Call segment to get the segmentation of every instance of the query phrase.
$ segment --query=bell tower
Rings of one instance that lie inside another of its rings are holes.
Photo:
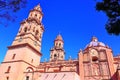
[[[49,51],[51,51],[50,54],[50,61],[63,60],[64,60],[65,56],[65,52],[63,46],[64,46],[64,42],[61,35],[59,34],[54,41],[54,47]]]
[[[41,44],[42,36],[44,29],[44,28],[41,21],[42,21],[42,19],[43,15],[41,10],[40,5],[38,5],[32,10],[31,10],[27,19],[22,21],[20,27],[19,31],[15,39],[12,44],[12,45],[25,44],[26,43],[30,45],[36,49],[37,51],[41,51]]]
[[[44,30],[44,28],[41,21],[42,21],[42,17],[43,17],[42,11],[39,4],[30,11],[28,18],[22,21],[20,25],[20,28],[17,35],[14,40],[11,46],[8,47],[8,50],[5,57],[3,62],[2,63],[0,67],[0,79],[3,80],[28,80],[28,77],[30,80],[33,79],[29,76],[27,76],[26,77],[25,72],[29,71],[33,72],[35,71],[37,66],[39,65],[41,56],[42,56],[41,49],[41,45],[42,37]]]

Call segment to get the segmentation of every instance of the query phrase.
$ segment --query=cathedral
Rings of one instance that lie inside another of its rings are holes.
[[[60,34],[58,35],[57,36],[54,41],[54,45],[51,49],[50,52],[50,56],[49,61],[45,62],[40,62],[40,60],[42,56],[41,50],[42,36],[44,31],[44,27],[42,23],[42,19],[43,15],[40,5],[36,5],[30,12],[28,18],[21,22],[19,30],[14,40],[11,45],[12,46],[8,46],[8,51],[7,49],[6,55],[3,61],[0,65],[0,80],[120,80],[120,58],[119,56],[113,57],[113,53],[111,48],[98,40],[97,37],[92,37],[90,43],[88,44],[87,45],[84,50],[82,50],[78,51],[78,55],[77,59],[73,60],[70,56],[69,60],[65,60],[64,40]]]

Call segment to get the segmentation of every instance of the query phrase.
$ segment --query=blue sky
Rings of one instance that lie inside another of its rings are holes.
[[[50,49],[52,46],[53,48],[53,42],[56,37],[59,33],[61,34],[64,40],[64,47],[66,54],[66,58],[67,60],[69,56],[72,56],[73,59],[76,59],[78,54],[78,52],[80,49],[84,49],[86,45],[90,42],[92,36],[96,36],[100,42],[102,42],[112,48],[114,55],[118,55],[116,54],[120,53],[120,36],[109,35],[106,31],[104,26],[107,20],[107,19],[106,15],[102,12],[97,12],[95,9],[95,0],[87,0],[89,1],[83,0],[29,0],[29,1],[26,8],[22,9],[18,12],[16,14],[18,17],[17,21],[13,23],[9,23],[9,26],[7,27],[2,26],[4,25],[0,25],[0,62],[2,62],[6,53],[7,49],[7,46],[10,46],[16,35],[20,26],[19,22],[20,23],[23,20],[27,18],[30,10],[39,3],[40,3],[43,13],[44,14],[42,22],[44,25],[45,30],[43,34],[42,45],[42,53],[43,55],[41,61],[45,61],[44,60],[46,57],[49,61]]]

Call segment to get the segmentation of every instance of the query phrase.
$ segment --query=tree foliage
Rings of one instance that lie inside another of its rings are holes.
[[[14,15],[13,14],[20,10],[20,9],[25,7],[27,2],[27,0],[0,0],[0,17],[1,21],[0,19],[0,24],[2,24],[6,26],[8,24],[4,21],[10,22],[8,21],[15,21],[16,20],[16,16]]]
[[[96,10],[98,11],[102,11],[107,15],[108,19],[107,24],[106,22],[105,28],[109,34],[111,34],[120,35],[120,0],[102,0],[101,2],[97,2],[96,5]]]

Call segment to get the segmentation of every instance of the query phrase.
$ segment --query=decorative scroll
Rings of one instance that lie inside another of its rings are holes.
[[[106,60],[106,55],[105,51],[101,51],[100,54],[100,60]]]
[[[105,63],[102,63],[102,75],[109,75],[109,71],[107,62],[103,62]]]
[[[99,64],[92,64],[92,75],[96,75],[96,76],[100,75],[100,73]]]
[[[89,64],[84,64],[84,75],[86,76],[90,76],[91,72],[90,69],[91,71],[90,66]]]

